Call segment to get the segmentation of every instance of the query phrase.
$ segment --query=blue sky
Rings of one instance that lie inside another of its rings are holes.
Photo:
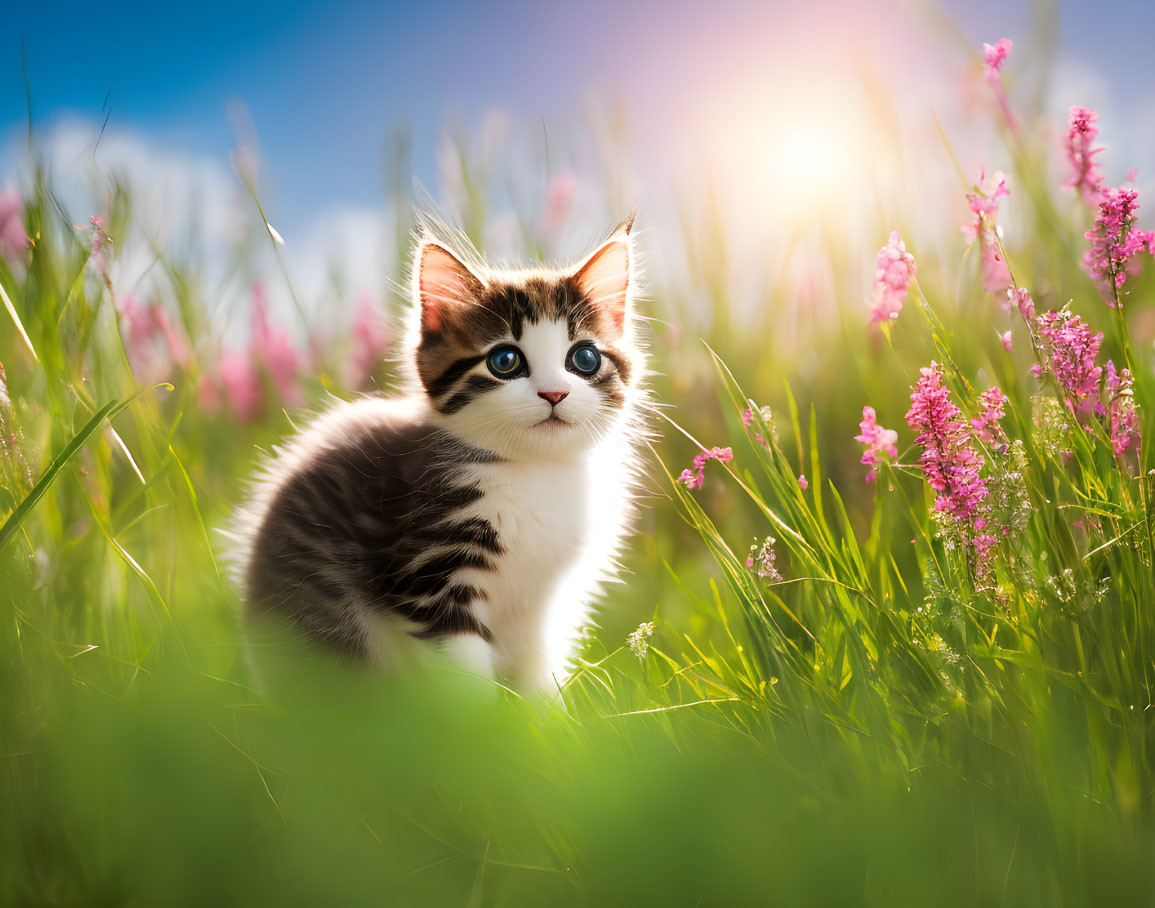
[[[252,114],[285,219],[293,222],[326,205],[377,202],[383,191],[382,161],[390,131],[403,125],[412,131],[414,172],[427,184],[434,178],[436,141],[447,118],[469,118],[496,105],[532,122],[565,123],[588,97],[625,100],[640,131],[670,112],[717,68],[776,51],[775,37],[790,32],[799,4],[726,2],[554,3],[363,3],[308,0],[182,4],[12,3],[6,0],[0,60],[0,132],[12,136],[27,118],[19,46],[25,42],[35,121],[42,124],[70,114],[98,121],[109,111],[111,126],[144,135],[159,146],[199,152],[224,161],[237,140],[225,112],[229,99],[243,98]],[[1104,23],[1126,25],[1122,34],[1151,34],[1155,25],[1155,4],[949,0],[942,8],[972,45],[1004,35],[1041,35],[1031,24],[1031,10],[1056,11],[1060,52],[1100,71],[1123,100],[1142,92],[1142,53],[1119,49],[1120,32]],[[825,20],[819,15],[793,32],[799,40],[821,42]],[[879,16],[894,16],[896,7],[929,21],[925,4],[900,1]],[[845,16],[846,4],[828,5],[833,20]]]

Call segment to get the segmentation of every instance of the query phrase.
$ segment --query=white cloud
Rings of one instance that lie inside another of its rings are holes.
[[[117,240],[111,273],[115,291],[144,298],[167,289],[167,279],[156,263],[156,249],[197,275],[195,285],[216,327],[233,344],[243,344],[250,286],[255,279],[265,282],[273,311],[301,334],[303,330],[269,236],[248,193],[227,162],[163,146],[146,136],[122,130],[107,130],[98,142],[99,124],[76,120],[61,120],[39,136],[36,148],[57,197],[73,222],[86,226],[90,215],[106,212],[113,186],[122,185],[131,200],[130,234]],[[363,286],[379,294],[393,273],[395,254],[387,248],[389,213],[365,207],[342,207],[323,210],[307,228],[290,231],[274,223],[286,239],[279,252],[303,309],[328,327],[347,316],[355,292]],[[0,157],[0,182],[26,187],[30,170],[23,138],[13,137]]]

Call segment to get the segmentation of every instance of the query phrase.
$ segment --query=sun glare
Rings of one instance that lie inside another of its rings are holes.
[[[866,165],[877,142],[856,98],[817,94],[783,101],[763,95],[757,98],[737,96],[710,113],[714,125],[702,139],[720,190],[725,190],[740,210],[733,212],[750,227],[792,234],[818,222],[845,219],[848,213],[871,210],[876,170]]]
[[[834,115],[811,115],[783,124],[771,136],[766,151],[770,171],[778,175],[782,190],[795,185],[809,195],[816,192],[823,196],[831,187],[841,186],[849,174],[854,141],[852,137],[844,133]]]

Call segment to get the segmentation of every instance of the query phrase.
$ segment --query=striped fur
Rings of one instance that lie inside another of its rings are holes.
[[[644,366],[632,317],[635,268],[626,225],[573,270],[513,272],[466,266],[442,244],[427,240],[419,248],[414,271],[414,313],[408,364],[412,371],[409,393],[394,398],[370,397],[338,404],[275,453],[255,481],[234,533],[251,612],[281,616],[322,647],[359,660],[381,657],[397,633],[435,642],[474,669],[528,689],[551,689],[563,679],[600,586],[611,579],[631,515]],[[502,345],[517,349],[521,367],[504,377],[490,370],[488,354]],[[598,371],[586,376],[573,365],[573,350],[583,344],[596,346],[601,355]]]

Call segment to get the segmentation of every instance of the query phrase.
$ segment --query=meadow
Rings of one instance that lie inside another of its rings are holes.
[[[960,215],[924,244],[911,218],[871,224],[876,260],[852,260],[845,245],[819,234],[820,280],[808,290],[786,272],[767,275],[752,307],[738,304],[728,280],[728,253],[744,243],[707,203],[683,215],[681,269],[647,268],[655,434],[640,526],[574,675],[551,707],[461,675],[354,672],[298,645],[246,635],[219,534],[258,455],[327,399],[390,386],[401,289],[338,298],[339,320],[293,295],[287,311],[269,305],[266,284],[291,287],[293,250],[265,220],[258,184],[242,152],[233,161],[249,212],[225,271],[250,291],[247,331],[213,320],[214,284],[194,254],[152,244],[128,181],[102,174],[100,211],[67,211],[33,145],[23,184],[0,201],[0,761],[0,903],[25,905],[622,904],[1104,905],[1155,899],[1155,568],[1155,489],[1146,440],[1155,428],[1153,249],[1132,183],[1106,184],[1091,110],[1048,124],[1006,87],[1009,45],[975,51],[1005,174],[945,169]],[[445,162],[457,191],[446,212],[484,254],[495,218],[487,156],[463,136]],[[547,188],[511,233],[522,257],[547,258],[567,216],[568,180],[546,158],[525,180]],[[408,259],[413,205],[399,156],[392,260]],[[116,283],[116,260],[144,254],[154,293],[140,297]],[[603,216],[608,223],[630,204],[607,157]],[[274,266],[254,276],[254,249]],[[1013,231],[999,220],[1014,205]]]

